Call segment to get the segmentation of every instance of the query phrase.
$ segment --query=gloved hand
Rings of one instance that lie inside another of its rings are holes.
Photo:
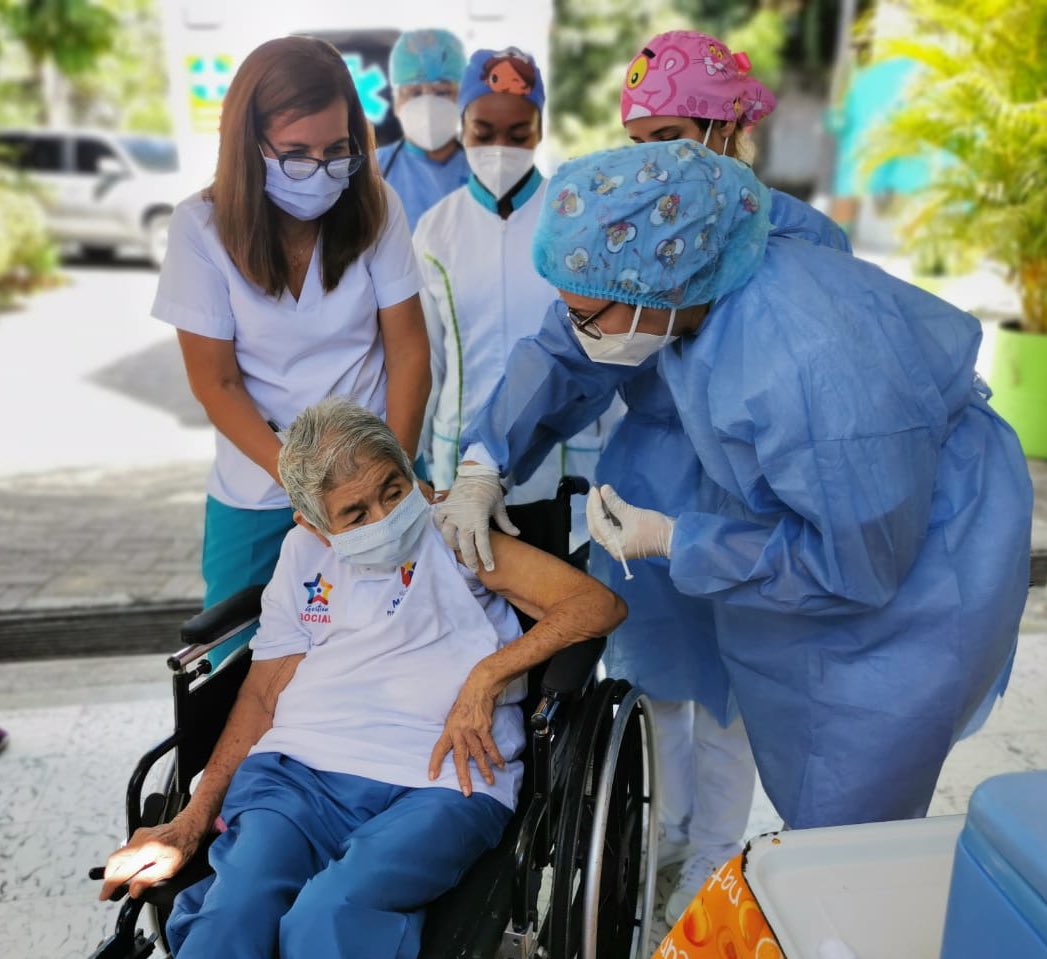
[[[626,559],[670,556],[671,541],[675,520],[655,510],[635,507],[624,501],[609,484],[604,484],[598,491],[594,486],[589,492],[586,507],[586,516],[590,535],[616,558],[621,553]],[[608,512],[620,522],[620,528],[607,516]]]
[[[520,532],[509,519],[497,470],[481,464],[466,463],[459,466],[457,477],[446,497],[435,509],[435,521],[449,547],[459,550],[466,565],[474,572],[478,570],[478,558],[488,572],[494,570],[494,560],[489,537],[489,520],[493,516],[498,527],[507,534],[517,536]]]

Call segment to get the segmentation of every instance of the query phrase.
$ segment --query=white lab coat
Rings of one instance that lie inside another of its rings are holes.
[[[422,299],[432,353],[432,388],[421,445],[436,489],[448,489],[455,478],[461,432],[485,401],[504,370],[512,347],[519,339],[537,332],[549,306],[559,298],[556,290],[535,272],[531,253],[532,237],[547,187],[544,179],[531,196],[504,221],[476,198],[468,185],[451,193],[422,216],[414,233],[415,249],[423,278]],[[562,474],[569,473],[593,478],[596,462],[610,428],[621,412],[618,408],[555,449],[527,481],[513,487],[507,496],[508,503],[526,503],[552,496]],[[585,526],[575,521],[575,534],[582,534]]]

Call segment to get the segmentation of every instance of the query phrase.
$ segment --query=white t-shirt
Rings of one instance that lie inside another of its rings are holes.
[[[280,752],[314,769],[353,774],[400,786],[459,788],[452,756],[447,756],[437,781],[428,780],[429,757],[465,678],[478,661],[520,636],[519,622],[507,601],[486,589],[468,569],[460,565],[432,524],[418,542],[417,559],[388,574],[369,574],[346,562],[305,529],[296,526],[285,539],[274,575],[263,595],[261,626],[250,643],[255,661],[305,653],[293,677],[278,698],[273,724],[251,752]],[[516,760],[525,743],[519,702],[525,692],[525,679],[509,685],[495,707],[492,735],[507,763],[504,771],[494,767],[495,785],[488,786],[472,766],[473,787],[513,809],[522,776],[522,764]]]
[[[377,241],[347,268],[335,290],[325,294],[320,276],[320,244],[316,245],[298,301],[287,290],[276,300],[243,277],[226,252],[211,221],[212,205],[198,193],[177,205],[170,224],[168,249],[151,315],[178,328],[210,338],[234,341],[236,356],[246,389],[264,418],[285,430],[302,410],[331,394],[347,396],[384,418],[386,409],[386,378],[383,349],[376,311],[402,302],[419,291],[420,282],[403,208],[393,189],[385,186],[389,215]],[[216,431],[216,459],[207,484],[207,492],[222,503],[239,508],[280,508],[290,505],[282,489],[228,439]]]

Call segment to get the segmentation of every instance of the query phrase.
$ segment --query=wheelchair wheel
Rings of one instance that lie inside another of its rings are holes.
[[[655,891],[657,828],[656,801],[657,777],[653,719],[649,701],[637,689],[628,689],[618,704],[605,753],[596,796],[586,875],[582,959],[623,959],[646,954]]]
[[[576,959],[581,947],[584,912],[584,876],[599,774],[611,725],[617,682],[605,679],[587,696],[583,715],[573,738],[576,745],[559,800],[548,924],[549,935],[547,945],[549,959]]]
[[[577,736],[578,754],[567,775],[560,806],[550,906],[548,952],[551,959],[595,959],[599,942],[599,959],[626,959],[645,950],[654,888],[654,862],[648,864],[640,898],[641,872],[657,823],[647,813],[654,810],[653,738],[646,701],[624,681],[604,680],[591,695]],[[643,936],[636,935],[642,925]]]

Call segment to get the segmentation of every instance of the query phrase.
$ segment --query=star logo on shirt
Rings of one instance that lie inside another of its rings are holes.
[[[307,601],[307,605],[319,604],[328,605],[329,599],[329,594],[333,584],[326,581],[318,571],[314,580],[305,582],[302,584],[309,592]]]

